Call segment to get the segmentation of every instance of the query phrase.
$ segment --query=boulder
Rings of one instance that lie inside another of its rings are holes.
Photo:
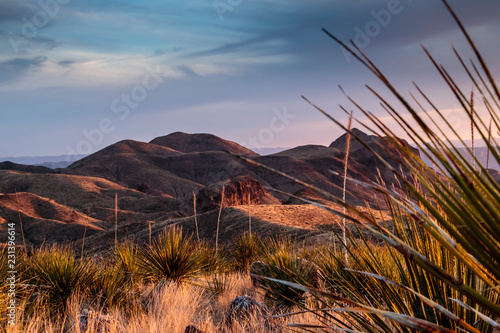
[[[86,332],[90,323],[92,332],[100,333],[111,332],[111,327],[113,323],[113,318],[108,315],[104,315],[90,310],[84,309],[79,317],[79,326],[80,332]]]
[[[196,326],[192,325],[190,325],[186,327],[184,333],[204,333],[203,331],[199,330]]]
[[[225,317],[225,324],[230,325],[237,320],[239,322],[244,321],[248,321],[251,317],[255,316],[262,317],[263,321],[270,312],[266,305],[256,300],[252,297],[247,295],[243,295],[237,297],[230,303],[228,311]]]
[[[251,280],[252,284],[254,287],[258,287],[262,285],[259,278],[255,276],[260,276],[264,275],[267,269],[268,265],[260,261],[259,261],[252,263],[250,267]]]

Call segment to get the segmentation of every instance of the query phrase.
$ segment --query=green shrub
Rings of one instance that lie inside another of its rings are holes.
[[[154,240],[152,244],[138,250],[138,265],[142,274],[147,280],[155,283],[162,282],[167,282],[184,283],[198,276],[206,270],[209,261],[206,254],[199,245],[193,240],[191,236],[183,236],[182,229],[174,227],[165,231]]]
[[[258,260],[262,254],[263,250],[263,245],[262,241],[258,235],[247,233],[243,233],[235,238],[231,253],[233,261],[233,266],[234,270],[241,272],[248,272],[252,263]]]
[[[117,245],[112,250],[110,254],[110,263],[115,275],[120,279],[122,284],[127,287],[134,287],[139,284],[141,279],[140,270],[138,263],[138,248],[131,242],[127,241]]]
[[[259,282],[259,284],[265,291],[265,298],[279,308],[284,309],[288,309],[305,302],[304,296],[304,292],[295,288],[274,281],[258,277],[260,276],[274,279],[287,281],[308,286],[312,286],[316,283],[318,276],[318,272],[317,267],[307,260],[300,258],[298,249],[289,239],[281,241],[270,240],[265,247],[262,259],[262,265],[260,265],[258,272],[252,272]]]
[[[80,293],[86,293],[93,282],[96,271],[90,260],[83,258],[77,261],[74,251],[68,247],[58,246],[52,246],[36,250],[27,263],[26,275],[29,279],[28,283],[33,286],[35,292],[39,300],[47,304],[53,313],[57,313],[61,314],[65,311],[68,300],[74,295]]]

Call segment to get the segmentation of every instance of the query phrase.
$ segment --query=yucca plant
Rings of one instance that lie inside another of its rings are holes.
[[[84,258],[76,260],[74,251],[68,247],[54,245],[49,247],[39,249],[35,251],[26,264],[27,265],[25,276],[29,279],[28,282],[41,302],[46,303],[53,313],[59,315],[63,314],[66,308],[67,302],[75,293],[86,293],[92,284],[95,273],[95,268],[89,259]]]
[[[467,147],[465,153],[450,140],[450,135],[460,138],[462,146],[467,146],[455,129],[419,86],[415,86],[423,101],[412,96],[414,103],[408,102],[371,60],[354,43],[350,48],[326,30],[324,31],[370,70],[389,90],[400,105],[393,104],[369,86],[369,91],[379,99],[382,107],[435,166],[435,171],[423,162],[422,158],[400,140],[386,124],[354,100],[348,98],[370,123],[357,122],[379,137],[383,149],[401,165],[396,169],[367,144],[365,145],[395,176],[402,188],[387,188],[384,184],[362,183],[354,179],[350,181],[379,192],[385,198],[395,226],[394,232],[378,222],[373,215],[365,213],[320,189],[296,180],[303,185],[344,206],[350,214],[345,218],[371,231],[392,248],[388,252],[393,261],[394,272],[388,277],[383,268],[384,262],[375,256],[370,259],[371,245],[362,252],[351,252],[349,257],[360,262],[358,270],[349,270],[351,274],[368,278],[371,286],[376,288],[377,298],[363,299],[365,292],[340,295],[318,290],[277,279],[269,280],[298,290],[313,292],[322,302],[322,308],[312,309],[324,323],[315,327],[327,331],[338,327],[346,331],[388,332],[455,332],[461,330],[472,332],[492,332],[500,330],[500,187]],[[488,68],[466,30],[447,2],[442,1],[456,21],[476,56],[468,66],[458,52],[454,50],[475,90],[479,92],[484,108],[492,120],[493,132],[500,130],[500,92]],[[432,63],[443,78],[445,83],[462,107],[464,117],[470,120],[474,133],[484,141],[492,157],[500,162],[500,149],[486,121],[477,112],[478,108],[454,80],[450,73],[426,51]],[[311,103],[316,108],[361,142],[360,138],[323,110]],[[438,116],[431,116],[424,104],[433,112]],[[406,113],[412,117],[412,124],[407,120]]]
[[[309,286],[315,285],[319,278],[317,268],[313,263],[308,261],[300,256],[297,246],[288,238],[283,240],[270,240],[265,247],[261,262],[257,270],[249,272],[259,281],[258,285],[264,289],[265,293],[265,298],[278,308],[283,309],[289,309],[300,304],[304,304],[305,300],[303,291],[268,279],[260,279],[263,277],[287,281]]]
[[[215,273],[210,276],[205,283],[204,288],[208,291],[214,296],[220,296],[226,293],[230,289],[231,285],[231,280],[230,276],[226,273]]]
[[[248,272],[251,264],[259,259],[262,254],[263,250],[263,244],[261,238],[257,235],[246,232],[242,234],[237,236],[234,241],[231,251],[232,261],[233,267],[236,271],[243,272]]]
[[[203,254],[202,259],[202,263],[203,269],[202,273],[205,275],[214,274],[222,274],[227,273],[231,269],[230,256],[228,249],[224,246],[215,247],[209,242],[203,240],[197,243],[198,250]]]
[[[349,236],[345,238],[352,242],[349,248],[345,247],[346,252],[336,252],[331,247],[323,246],[309,254],[307,256],[318,268],[320,276],[326,290],[347,297],[352,297],[373,302],[377,300],[376,285],[375,287],[368,277],[353,273],[352,270],[362,270],[373,263],[371,256],[373,252],[361,245]],[[346,262],[346,254],[348,259]]]
[[[131,284],[120,271],[109,269],[103,265],[96,266],[96,273],[90,286],[87,293],[89,299],[93,307],[100,309],[103,311],[108,311],[113,308],[119,308],[127,312],[131,312],[134,308],[136,299],[138,295],[138,290],[135,285]]]
[[[113,247],[109,256],[109,260],[113,271],[120,279],[122,284],[127,287],[135,287],[140,284],[141,276],[138,263],[138,249],[136,245],[128,240]]]
[[[190,236],[184,236],[181,228],[173,227],[159,234],[152,244],[138,250],[138,265],[145,279],[154,283],[162,282],[163,283],[169,282],[182,283],[186,282],[198,276],[206,270],[208,261],[206,253],[202,249]]]

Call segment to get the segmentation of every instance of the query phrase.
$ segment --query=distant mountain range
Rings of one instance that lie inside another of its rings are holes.
[[[52,169],[63,168],[67,167],[72,163],[86,156],[87,155],[60,155],[56,156],[35,156],[27,157],[29,156],[21,157],[0,157],[0,162],[12,162],[18,164],[32,165],[39,166],[44,166]]]

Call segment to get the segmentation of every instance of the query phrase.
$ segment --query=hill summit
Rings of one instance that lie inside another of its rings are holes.
[[[168,135],[153,139],[150,143],[166,147],[185,153],[215,151],[226,151],[234,154],[252,156],[260,156],[251,150],[231,141],[225,140],[215,135],[203,133],[197,134],[190,134],[182,132],[175,132]]]

